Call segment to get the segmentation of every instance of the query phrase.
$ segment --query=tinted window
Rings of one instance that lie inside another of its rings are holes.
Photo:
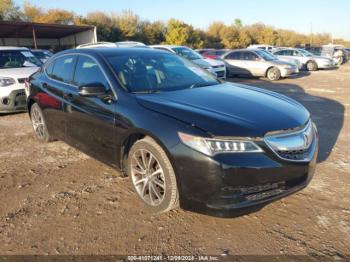
[[[241,52],[233,52],[229,54],[226,56],[226,59],[239,60],[240,60]]]
[[[72,83],[72,81],[76,56],[72,56],[68,55],[59,58],[55,60],[55,63],[52,74],[50,76],[54,79],[67,83]]]
[[[280,50],[282,51],[278,51],[273,54],[277,55],[284,55],[284,50]]]
[[[242,57],[241,55],[242,60],[251,61],[253,61],[258,60],[258,56],[255,54],[251,52],[242,52]]]
[[[97,64],[94,60],[88,57],[84,56],[79,56],[78,58],[74,79],[74,83],[75,85],[80,86],[88,84],[99,83],[103,84],[107,89],[108,87],[108,83],[103,73]]]

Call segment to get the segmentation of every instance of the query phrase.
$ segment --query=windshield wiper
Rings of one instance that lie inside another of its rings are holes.
[[[203,87],[210,86],[218,84],[219,83],[194,83],[196,84],[192,84],[189,88],[191,89],[194,88]]]
[[[149,94],[158,93],[162,91],[158,89],[151,89],[149,90],[135,91],[132,93],[139,94]]]

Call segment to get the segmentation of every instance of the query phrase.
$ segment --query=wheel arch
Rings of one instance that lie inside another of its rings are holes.
[[[273,68],[277,68],[278,70],[278,67],[274,65],[270,65],[266,70],[265,73],[265,77],[267,77],[268,71]]]
[[[131,132],[130,132],[123,138],[121,143],[119,163],[121,173],[125,178],[127,175],[127,160],[128,154],[132,146],[138,141],[148,136],[149,137],[153,139],[164,151],[168,158],[174,170],[177,183],[177,186],[179,190],[179,200],[181,204],[182,196],[182,186],[181,181],[178,175],[177,174],[177,170],[174,159],[173,158],[165,144],[156,136],[152,133],[146,130],[142,129],[136,129]]]
[[[27,108],[29,116],[31,115],[31,111],[30,113],[31,107],[32,107],[35,102],[36,104],[36,102],[33,98],[29,98],[31,99],[28,99],[27,104]]]
[[[125,177],[126,175],[126,163],[128,154],[132,146],[138,141],[148,136],[149,137],[159,144],[159,146],[163,149],[172,165],[173,168],[176,174],[176,169],[174,165],[174,162],[171,155],[164,142],[152,133],[146,130],[142,129],[136,129],[124,136],[121,143],[119,165],[122,172]]]

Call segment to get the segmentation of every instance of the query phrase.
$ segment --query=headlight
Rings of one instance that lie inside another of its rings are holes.
[[[16,83],[15,79],[7,77],[0,77],[0,87],[4,87],[12,85]]]
[[[212,156],[216,154],[223,153],[249,153],[262,152],[263,150],[252,141],[228,139],[216,139],[194,136],[187,134],[179,132],[178,134],[181,141],[186,145],[193,149],[202,153],[206,155]]]
[[[207,70],[212,69],[212,67],[207,65],[200,65],[200,67]]]

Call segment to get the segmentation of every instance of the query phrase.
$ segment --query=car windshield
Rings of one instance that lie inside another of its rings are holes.
[[[3,51],[0,51],[0,68],[12,68],[31,67],[37,67],[42,65],[42,62],[37,58],[28,50],[7,50]]]
[[[136,93],[149,93],[163,91],[171,91],[213,85],[221,83],[215,77],[205,70],[187,60],[173,54],[161,53],[146,53],[142,54],[136,54],[112,56],[107,57],[108,60],[123,86],[131,92]]]
[[[33,52],[34,56],[40,59],[47,59],[51,57],[51,55],[48,55],[50,54],[43,52],[45,51],[33,51],[32,54]]]
[[[312,54],[312,53],[309,52],[303,49],[298,49],[298,51],[302,53],[304,55],[308,57],[314,56]]]
[[[203,57],[201,55],[190,49],[185,47],[176,47],[171,49],[174,51],[175,51],[176,54],[181,56],[187,59],[192,60],[203,59]]]
[[[279,59],[274,55],[264,50],[260,50],[260,49],[255,52],[266,61],[271,61]]]

